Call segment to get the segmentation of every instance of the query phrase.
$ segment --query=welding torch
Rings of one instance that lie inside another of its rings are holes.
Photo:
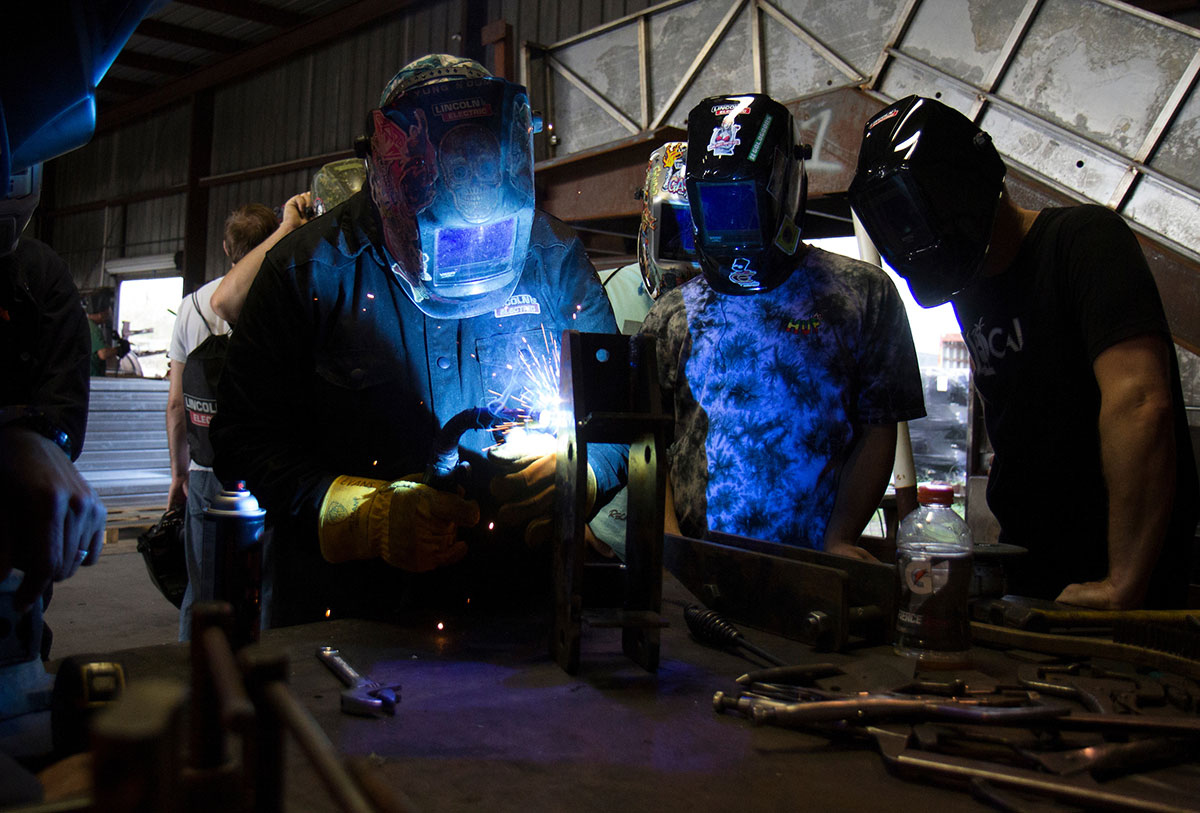
[[[510,412],[483,407],[475,407],[463,410],[447,421],[435,437],[432,458],[426,468],[422,482],[441,491],[454,491],[458,482],[458,472],[465,470],[467,463],[459,463],[459,442],[463,434],[474,429],[493,429],[514,419]]]

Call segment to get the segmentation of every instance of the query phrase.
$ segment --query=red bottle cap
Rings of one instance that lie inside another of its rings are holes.
[[[954,489],[952,485],[939,483],[931,483],[918,486],[918,502],[923,505],[934,504],[952,506],[954,501]]]

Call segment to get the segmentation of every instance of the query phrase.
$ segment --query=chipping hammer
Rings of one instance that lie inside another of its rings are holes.
[[[375,717],[386,715],[394,715],[396,705],[400,699],[400,684],[385,686],[373,680],[363,677],[344,660],[336,648],[324,646],[318,648],[316,655],[347,687],[341,694],[341,711],[350,714]]]

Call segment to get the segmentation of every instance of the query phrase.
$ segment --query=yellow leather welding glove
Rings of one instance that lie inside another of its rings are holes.
[[[514,429],[506,437],[505,442],[489,450],[489,460],[506,473],[493,477],[490,484],[490,492],[500,503],[496,519],[498,525],[513,527],[525,526],[524,539],[529,547],[538,547],[548,542],[552,534],[556,498],[557,440],[553,435],[539,432],[522,433]],[[596,478],[590,466],[587,471],[587,487],[588,491],[586,511],[590,514],[597,490]]]
[[[393,482],[350,476],[339,476],[326,492],[319,514],[318,533],[323,558],[333,563],[379,557],[391,565],[410,572],[424,572],[459,561],[468,553],[465,543],[457,539],[458,526],[474,526],[479,520],[479,505],[454,493],[439,491],[415,481],[419,475]]]

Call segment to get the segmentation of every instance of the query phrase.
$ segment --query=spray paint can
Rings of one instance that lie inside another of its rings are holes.
[[[234,617],[231,645],[236,649],[258,640],[260,628],[262,578],[262,538],[266,512],[240,480],[229,489],[223,490],[214,498],[204,514],[204,530],[206,541],[213,541],[205,547],[214,551],[215,561],[214,599],[232,604]]]

